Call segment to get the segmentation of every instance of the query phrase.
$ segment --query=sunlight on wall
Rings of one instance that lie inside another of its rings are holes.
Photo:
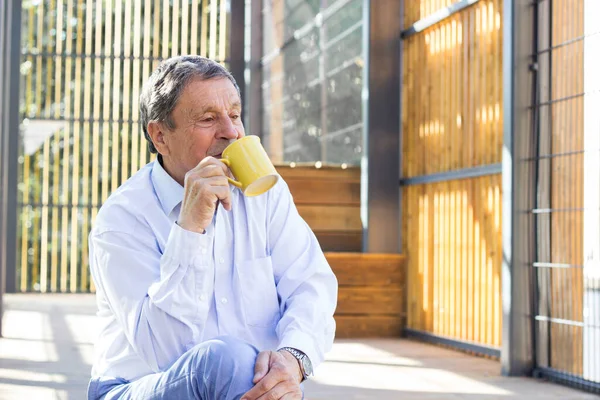
[[[445,130],[444,124],[440,123],[439,118],[419,125],[419,137],[424,138],[434,136],[440,136],[444,134]]]
[[[429,53],[433,55],[445,52],[463,44],[463,40],[470,37],[470,31],[463,32],[463,23],[457,20],[461,17],[457,16],[452,21],[444,22],[429,29],[425,36],[425,42],[429,49]],[[475,5],[473,10],[467,10],[465,13],[469,13],[469,17],[464,14],[463,21],[468,22],[474,13],[474,23],[472,29],[474,29],[475,37],[468,39],[469,41],[478,40],[482,40],[478,36],[501,30],[501,16],[499,12],[494,10],[493,2],[488,4]],[[478,43],[488,45],[490,38],[484,37],[484,41]]]

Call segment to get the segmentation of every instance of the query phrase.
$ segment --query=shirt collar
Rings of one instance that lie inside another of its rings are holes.
[[[157,158],[152,169],[152,182],[156,193],[161,204],[162,208],[166,215],[169,215],[178,204],[182,202],[184,193],[184,188],[177,182],[166,172]]]

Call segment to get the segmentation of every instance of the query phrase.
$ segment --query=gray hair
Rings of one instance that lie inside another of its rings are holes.
[[[227,78],[231,81],[239,94],[240,90],[235,80],[229,71],[217,62],[201,56],[189,55],[173,57],[163,61],[144,84],[140,98],[140,119],[145,138],[148,142],[148,150],[152,153],[157,153],[157,150],[153,144],[147,128],[151,121],[163,122],[170,129],[175,129],[175,125],[171,115],[184,89],[193,77],[205,80]]]

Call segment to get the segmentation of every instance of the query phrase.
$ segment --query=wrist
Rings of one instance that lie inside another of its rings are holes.
[[[301,365],[298,359],[288,351],[284,349],[281,349],[277,351],[289,362],[287,363],[291,363],[296,367],[295,371],[297,371],[296,375],[298,382],[299,383],[300,383],[304,380],[304,376]]]
[[[188,231],[197,233],[202,234],[206,233],[206,232],[205,228],[191,225],[183,221],[176,221],[176,224],[180,226],[183,229]]]

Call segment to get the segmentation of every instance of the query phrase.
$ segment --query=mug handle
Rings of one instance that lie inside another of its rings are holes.
[[[233,185],[239,188],[242,188],[242,184],[240,182],[233,179],[229,177],[227,177],[228,182]],[[225,159],[220,159],[220,161],[224,163],[228,168],[231,168],[231,164],[230,164],[229,160]]]

